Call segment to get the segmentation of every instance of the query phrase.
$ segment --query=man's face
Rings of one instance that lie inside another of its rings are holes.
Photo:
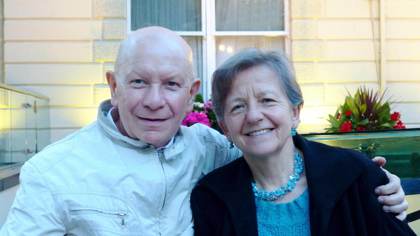
[[[128,136],[159,147],[166,145],[175,134],[179,128],[182,120],[187,112],[192,109],[192,101],[193,97],[198,90],[199,82],[197,81],[193,83],[192,72],[187,59],[165,50],[152,50],[146,49],[136,54],[135,59],[122,66],[122,72],[118,74],[112,99],[112,103],[118,110],[120,119],[118,123],[120,130]]]

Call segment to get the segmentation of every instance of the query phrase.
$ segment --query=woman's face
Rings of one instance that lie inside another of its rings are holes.
[[[241,72],[235,77],[230,94],[227,97],[225,102],[224,119],[221,123],[221,126],[227,136],[229,136],[236,146],[242,150],[245,156],[257,156],[266,157],[280,154],[281,151],[285,144],[292,145],[293,141],[290,133],[292,127],[297,127],[299,120],[299,109],[293,107],[286,95],[276,74],[268,67],[264,65],[260,65],[248,69]]]

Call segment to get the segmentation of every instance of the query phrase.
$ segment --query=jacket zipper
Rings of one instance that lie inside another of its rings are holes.
[[[167,188],[167,183],[165,170],[164,165],[164,155],[163,150],[158,150],[158,155],[159,159],[163,174],[164,180],[164,184],[165,188],[163,202],[161,208],[162,211],[164,207],[166,202]]]
[[[160,209],[159,220],[159,235],[161,235],[161,229],[160,231],[161,225],[161,218],[162,212],[164,208],[166,203],[167,191],[167,180],[164,165],[164,155],[163,150],[158,150],[157,152],[159,160],[162,170],[164,181],[164,192],[163,201]]]
[[[120,224],[122,225],[120,226],[125,226],[126,224],[125,219],[127,215],[127,213],[115,212],[105,211],[96,209],[92,209],[86,208],[84,209],[74,209],[69,211],[73,212],[88,211],[95,212],[108,215],[118,216],[121,220]]]

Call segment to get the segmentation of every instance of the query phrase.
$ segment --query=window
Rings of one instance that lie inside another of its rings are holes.
[[[128,4],[128,22],[130,31],[143,27],[153,25],[159,25],[177,31],[191,46],[194,54],[195,72],[202,82],[201,91],[205,97],[209,97],[211,72],[227,58],[241,49],[249,47],[256,47],[268,50],[289,51],[288,34],[288,0],[169,0],[130,0]]]

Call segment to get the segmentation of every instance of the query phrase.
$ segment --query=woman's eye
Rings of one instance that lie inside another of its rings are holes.
[[[270,103],[276,101],[274,99],[268,98],[263,98],[262,101],[264,103]]]
[[[244,106],[242,105],[236,105],[231,108],[231,112],[237,112],[241,110]]]

